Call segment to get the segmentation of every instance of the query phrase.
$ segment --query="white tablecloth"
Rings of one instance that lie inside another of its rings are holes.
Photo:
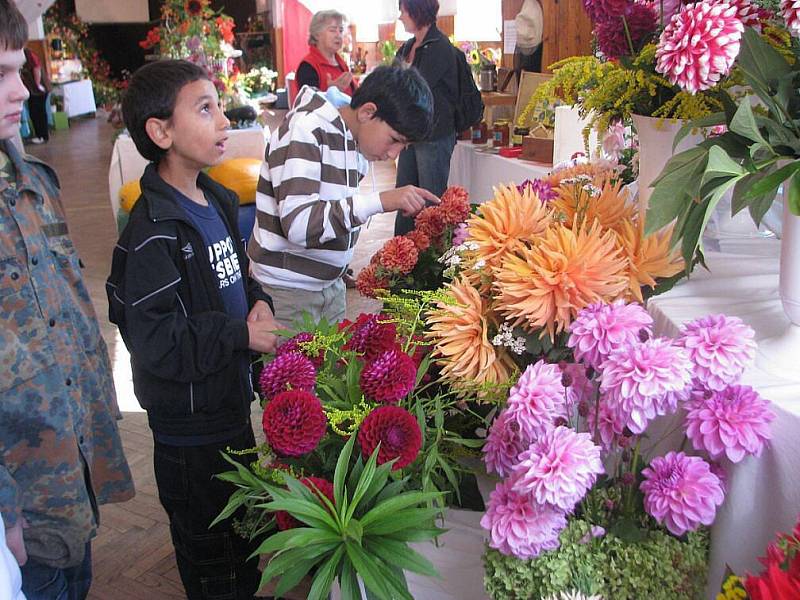
[[[119,191],[123,184],[140,178],[143,173],[148,161],[141,156],[136,149],[132,139],[128,134],[124,133],[116,139],[113,150],[108,174],[110,201],[115,220],[120,207]],[[246,129],[229,130],[224,158],[254,158],[263,160],[266,140],[270,130],[259,127]]]
[[[758,364],[744,373],[743,383],[752,386],[773,403],[777,418],[772,427],[773,439],[760,457],[748,457],[736,465],[726,464],[729,490],[711,531],[712,545],[707,598],[714,599],[727,564],[737,573],[760,571],[759,558],[777,531],[791,530],[800,511],[800,384],[763,371]],[[779,241],[772,239],[749,239],[722,243],[720,252],[708,252],[707,263],[711,272],[698,268],[691,278],[664,295],[651,299],[648,308],[655,320],[656,334],[674,336],[682,323],[704,315],[720,313],[740,317],[755,330],[757,340],[763,340],[785,330],[789,325],[778,298]]]
[[[91,81],[87,79],[61,84],[56,84],[54,94],[63,96],[64,102],[64,110],[69,118],[80,115],[93,113],[97,110]]]
[[[456,185],[464,187],[469,193],[471,202],[480,203],[490,200],[493,196],[493,187],[499,184],[519,184],[528,179],[534,179],[542,177],[550,173],[552,166],[544,164],[503,157],[497,154],[480,151],[486,146],[473,145],[470,141],[458,141],[451,157],[448,185],[452,186]]]

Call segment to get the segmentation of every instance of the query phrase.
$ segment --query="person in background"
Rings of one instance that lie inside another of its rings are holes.
[[[30,156],[22,155],[10,140],[17,135],[24,102],[29,96],[20,76],[25,60],[27,24],[11,0],[0,0],[0,322],[0,505],[6,542],[21,568],[23,591],[29,600],[81,600],[87,596],[92,580],[91,542],[99,526],[99,505],[129,500],[134,494],[130,471],[125,458],[116,421],[120,417],[108,353],[81,271],[82,266],[68,231],[57,176],[51,168]]]
[[[7,600],[26,600],[24,595],[21,590],[22,583],[20,570],[17,560],[6,545],[5,530],[1,514],[0,516],[0,598]]]
[[[423,188],[440,197],[447,187],[451,157],[456,141],[455,120],[455,103],[458,92],[457,67],[456,58],[449,40],[436,26],[436,19],[439,8],[438,0],[399,0],[400,20],[406,31],[414,36],[405,42],[398,51],[397,58],[401,61],[417,68],[430,87],[434,98],[433,129],[426,140],[414,143],[400,153],[397,167],[396,186],[413,185]],[[398,213],[395,223],[395,235],[402,235],[412,230],[414,226],[413,218]]]
[[[543,48],[543,13],[539,0],[525,0],[520,11],[515,18],[517,33],[517,41],[514,54],[514,70],[518,83],[522,71],[541,72],[541,68]]]
[[[49,89],[49,85],[47,79],[44,75],[41,60],[31,49],[24,48],[26,62],[22,72],[23,82],[29,93],[28,108],[35,135],[29,139],[34,144],[46,143],[49,139],[49,129],[46,106]]]
[[[355,93],[356,83],[348,67],[339,53],[343,46],[345,26],[345,15],[335,10],[323,10],[314,14],[309,27],[309,52],[300,63],[296,71],[295,78],[296,91],[307,85],[324,92],[330,87],[334,87],[351,96]]]

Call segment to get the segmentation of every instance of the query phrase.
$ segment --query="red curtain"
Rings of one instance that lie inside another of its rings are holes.
[[[283,45],[284,67],[286,72],[295,71],[302,59],[308,53],[308,32],[312,13],[301,0],[283,0]]]

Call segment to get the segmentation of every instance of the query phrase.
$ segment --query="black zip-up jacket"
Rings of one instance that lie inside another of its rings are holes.
[[[411,64],[416,67],[431,89],[434,97],[434,119],[433,130],[427,139],[432,140],[455,134],[455,103],[458,92],[458,75],[456,59],[454,50],[447,37],[433,24],[429,29],[422,42],[415,52],[414,58]],[[398,49],[397,58],[404,61],[406,57],[410,52],[416,38],[410,38]]]
[[[112,270],[107,283],[110,321],[116,324],[131,355],[134,389],[141,406],[147,410],[150,426],[154,432],[170,436],[196,437],[230,431],[248,422],[253,394],[248,371],[250,359],[248,327],[245,320],[232,318],[227,314],[208,259],[205,241],[177,203],[173,189],[159,176],[155,165],[150,163],[141,179],[142,195],[136,205],[113,253]],[[200,172],[197,183],[220,213],[235,243],[250,308],[258,300],[265,300],[272,307],[271,300],[249,276],[248,259],[237,222],[238,197]]]

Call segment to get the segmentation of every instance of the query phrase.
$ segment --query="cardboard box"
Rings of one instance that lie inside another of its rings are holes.
[[[550,138],[546,138],[527,136],[523,138],[522,152],[519,158],[541,163],[552,164],[553,160],[554,139]]]

